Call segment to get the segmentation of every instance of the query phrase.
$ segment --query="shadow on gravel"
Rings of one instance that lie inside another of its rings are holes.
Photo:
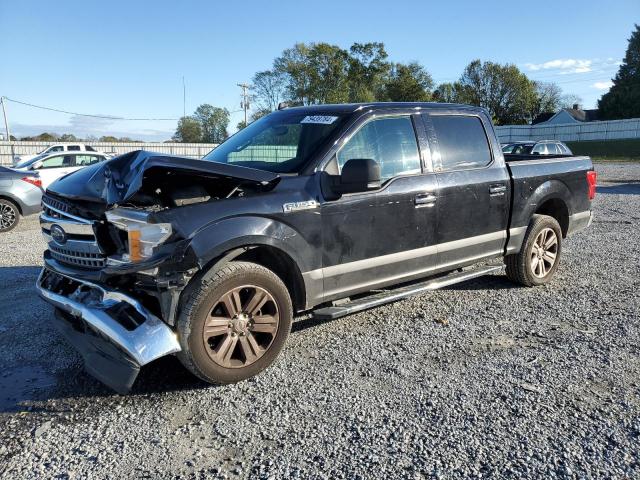
[[[606,194],[629,195],[640,195],[640,184],[636,183],[624,183],[624,184],[601,186],[603,185],[598,185],[596,188],[597,193]]]
[[[14,287],[18,283],[23,283],[27,286],[31,287],[35,290],[35,284],[42,267],[34,265],[28,266],[20,266],[0,267],[0,285],[3,285],[0,289],[0,298],[13,298],[15,291],[6,287]],[[4,314],[6,311],[0,311],[0,324]],[[4,306],[11,306],[11,303],[4,303]]]
[[[508,289],[517,289],[521,287],[508,279],[505,275],[488,275],[490,276],[481,277],[461,283],[449,286],[442,289],[443,290],[463,290],[468,291],[485,290]]]

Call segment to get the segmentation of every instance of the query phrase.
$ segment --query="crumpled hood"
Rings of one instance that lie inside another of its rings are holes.
[[[55,194],[72,199],[91,201],[103,203],[109,206],[118,203],[124,202],[131,197],[141,188],[145,172],[151,169],[165,169],[192,172],[197,176],[224,177],[242,180],[256,184],[266,185],[277,180],[279,176],[271,172],[233,165],[166,155],[142,150],[138,150],[120,156],[113,159],[83,168],[59,179],[50,185],[47,190]]]

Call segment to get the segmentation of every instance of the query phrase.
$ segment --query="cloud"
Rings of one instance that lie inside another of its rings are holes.
[[[557,59],[537,64],[531,63],[526,63],[525,67],[531,71],[550,70],[558,70],[562,73],[585,73],[592,70],[593,60],[581,59]]]
[[[609,80],[610,81],[603,81],[597,82],[592,85],[592,87],[597,89],[600,90],[608,90],[613,86],[613,82]]]
[[[151,128],[143,128],[138,122],[130,126],[126,124],[128,122],[117,122],[107,119],[98,119],[87,117],[80,117],[70,121],[68,124],[35,124],[13,123],[11,126],[11,133],[17,137],[32,136],[45,132],[60,134],[66,133],[70,133],[80,138],[85,138],[89,136],[102,137],[100,136],[111,135],[117,137],[127,137],[139,140],[148,141],[164,141],[170,139],[174,131]],[[79,119],[89,119],[88,123]]]

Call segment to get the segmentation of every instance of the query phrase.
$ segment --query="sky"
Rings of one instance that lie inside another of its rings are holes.
[[[149,141],[169,140],[183,111],[183,76],[186,84],[186,114],[192,113],[202,102],[228,108],[232,112],[230,130],[241,120],[239,83],[249,82],[255,72],[270,68],[275,57],[298,42],[327,42],[347,49],[353,42],[384,42],[391,62],[419,61],[438,82],[457,80],[467,64],[475,59],[515,64],[532,79],[556,82],[565,92],[580,95],[584,108],[595,108],[598,98],[607,91],[625,52],[635,22],[640,22],[640,0],[537,0],[533,2],[477,0],[445,1],[410,0],[237,1],[71,1],[0,0],[0,95],[23,102],[78,113],[159,120],[130,121],[93,118],[42,110],[6,101],[10,132],[18,137],[50,131],[60,134],[126,136]]]

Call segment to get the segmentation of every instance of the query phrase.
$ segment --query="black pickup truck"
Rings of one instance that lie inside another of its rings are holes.
[[[41,296],[56,308],[56,324],[83,356],[89,373],[119,392],[129,391],[142,365],[174,353],[191,372],[210,383],[231,383],[251,377],[270,365],[281,351],[296,313],[307,312],[320,319],[334,318],[483,275],[503,267],[486,261],[503,257],[508,278],[524,286],[547,284],[558,267],[562,243],[569,234],[589,226],[596,179],[590,158],[577,156],[505,157],[485,110],[462,105],[418,103],[378,103],[285,108],[258,120],[197,161],[139,150],[75,172],[52,183],[43,199],[42,230],[48,245],[37,287]]]

